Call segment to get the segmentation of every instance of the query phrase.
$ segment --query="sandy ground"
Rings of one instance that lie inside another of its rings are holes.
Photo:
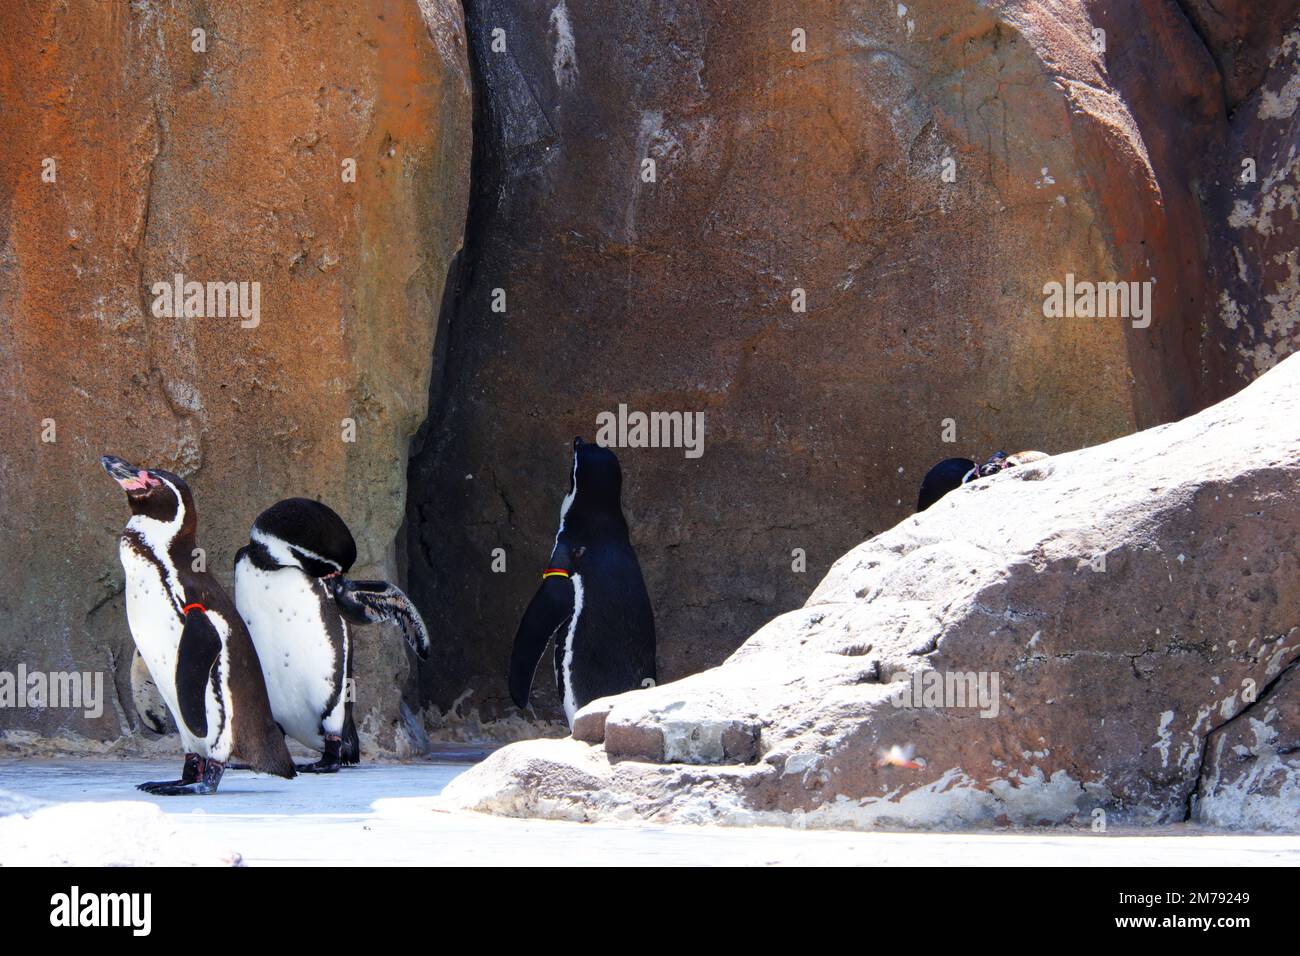
[[[1204,865],[1227,866],[1300,865],[1300,836],[1226,835],[1182,827],[1100,834],[1053,831],[942,834],[926,833],[797,831],[788,829],[613,825],[516,820],[438,809],[437,794],[467,763],[372,764],[330,776],[302,776],[292,782],[238,771],[228,772],[217,796],[156,798],[133,789],[138,781],[175,778],[180,761],[61,760],[0,760],[0,865],[61,864],[336,865],[340,864],[463,865],[573,864],[578,865],[812,865]]]

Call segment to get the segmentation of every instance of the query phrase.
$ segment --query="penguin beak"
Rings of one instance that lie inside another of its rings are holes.
[[[160,484],[159,480],[153,477],[145,470],[136,468],[116,456],[101,456],[100,462],[109,476],[113,478],[127,493],[143,491]]]

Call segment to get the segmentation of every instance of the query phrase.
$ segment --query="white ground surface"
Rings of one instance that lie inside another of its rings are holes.
[[[1055,830],[960,834],[802,831],[788,829],[610,825],[518,820],[439,810],[436,795],[467,763],[372,764],[330,776],[301,776],[293,782],[239,771],[228,771],[217,796],[156,798],[133,789],[137,782],[178,777],[180,759],[164,761],[81,760],[0,760],[0,865],[114,864],[299,865],[378,864],[411,865],[762,865],[766,864],[895,865],[1300,865],[1300,836],[1227,835],[1180,827],[1100,835]]]

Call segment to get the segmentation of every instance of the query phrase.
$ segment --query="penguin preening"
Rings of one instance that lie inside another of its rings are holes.
[[[1046,453],[1038,451],[1024,451],[1011,455],[1001,450],[996,452],[982,465],[977,466],[973,460],[962,458],[951,458],[941,461],[929,470],[922,481],[916,508],[917,513],[924,511],[949,492],[976,479],[989,476],[1008,469],[1048,457]]]
[[[295,771],[282,734],[272,718],[262,671],[253,643],[229,596],[211,574],[193,570],[197,514],[191,492],[184,480],[167,471],[135,468],[115,456],[102,456],[101,465],[126,493],[132,515],[120,540],[119,554],[125,571],[127,620],[137,649],[180,734],[187,755],[180,780],[141,783],[138,788],[157,795],[216,793],[227,762],[234,755],[254,770],[291,778]]]
[[[322,753],[319,761],[296,768],[303,772],[328,773],[360,761],[360,744],[353,719],[351,686],[352,650],[348,622],[361,625],[387,620],[396,621],[409,645],[422,660],[429,656],[427,630],[417,610],[399,589],[383,581],[353,581],[343,577],[356,560],[356,544],[345,522],[330,507],[310,499],[294,498],[281,501],[259,514],[251,529],[249,545],[238,551],[235,564],[235,602],[260,656],[273,714],[285,734]]]
[[[596,698],[653,685],[656,674],[653,611],[621,507],[621,470],[616,455],[609,449],[575,438],[569,491],[563,502],[554,546],[539,588],[524,613],[514,641],[509,670],[509,689],[516,706],[525,707],[538,663],[549,640],[555,638],[554,671],[560,698],[570,727],[578,709]]]

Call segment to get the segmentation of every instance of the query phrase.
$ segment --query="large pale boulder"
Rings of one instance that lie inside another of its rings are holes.
[[[0,9],[0,419],[0,671],[98,671],[108,678],[103,715],[93,720],[76,709],[0,709],[0,730],[8,743],[59,737],[62,747],[91,746],[127,735],[135,727],[128,682],[131,659],[116,542],[128,515],[124,498],[96,464],[101,452],[176,471],[194,486],[207,567],[229,584],[233,557],[257,512],[284,495],[318,496],[344,515],[359,540],[359,573],[397,574],[394,544],[403,514],[408,441],[426,414],[437,314],[449,265],[460,245],[469,187],[471,97],[462,18],[455,0],[327,4],[210,0],[206,3],[15,3]],[[373,634],[360,644],[356,673],[362,730],[390,746],[408,664],[398,638]],[[171,283],[178,272],[191,281],[259,283],[258,319],[157,316],[154,282]]]
[[[966,486],[840,558],[803,608],[772,620],[719,667],[674,683],[593,703],[579,720],[581,740],[524,742],[505,748],[446,788],[454,806],[517,814],[572,818],[637,817],[656,821],[938,827],[1004,824],[1139,824],[1194,820],[1230,827],[1297,827],[1300,702],[1295,683],[1300,640],[1300,357],[1289,358],[1234,397],[1187,419],[1084,450],[1054,456]]]

